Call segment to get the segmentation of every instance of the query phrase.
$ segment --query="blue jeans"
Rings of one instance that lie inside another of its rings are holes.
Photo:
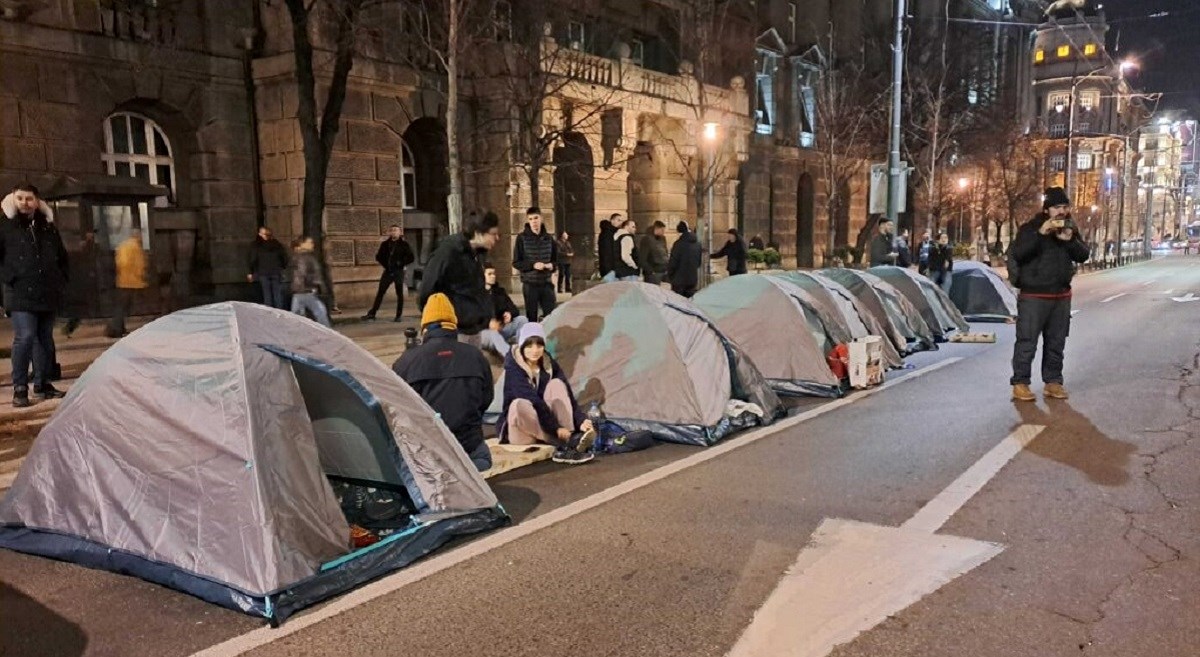
[[[518,316],[513,318],[511,322],[497,331],[486,329],[480,333],[481,347],[493,350],[502,357],[506,355],[510,349],[510,341],[515,339],[522,327],[528,323],[528,319],[524,316]]]
[[[282,274],[279,272],[272,273],[265,273],[255,274],[255,278],[259,284],[262,292],[264,304],[274,308],[284,309],[283,295]]]
[[[35,377],[34,386],[39,387],[44,386],[50,382],[50,373],[52,365],[54,312],[35,312],[13,311],[11,315],[14,332],[12,351],[12,376],[14,388],[28,387],[29,381],[28,369],[32,363]]]
[[[617,277],[615,271],[611,271],[604,275],[601,279],[601,283],[609,283],[617,281]]]
[[[493,464],[490,449],[486,442],[481,442],[479,446],[468,454],[469,458],[478,471],[482,472],[491,468]]]
[[[305,315],[305,310],[309,312],[317,322],[327,327],[331,327],[331,323],[329,319],[327,310],[325,305],[316,294],[310,293],[297,293],[292,296],[291,312],[300,315]]]
[[[632,276],[619,277],[618,280],[625,282],[636,282],[641,281],[641,277],[637,275],[630,275]]]

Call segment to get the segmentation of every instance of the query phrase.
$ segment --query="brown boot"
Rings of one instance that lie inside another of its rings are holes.
[[[1036,401],[1036,396],[1027,384],[1017,384],[1013,386],[1012,397],[1013,401],[1021,401],[1025,402]]]
[[[1069,394],[1062,384],[1046,384],[1044,391],[1044,395],[1048,398],[1063,400],[1069,399]]]

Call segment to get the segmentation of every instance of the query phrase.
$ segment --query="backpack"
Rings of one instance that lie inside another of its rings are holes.
[[[642,450],[654,446],[656,441],[652,432],[644,430],[625,431],[622,427],[613,422],[605,420],[598,425],[598,437],[594,450],[599,453],[610,454],[618,454]]]

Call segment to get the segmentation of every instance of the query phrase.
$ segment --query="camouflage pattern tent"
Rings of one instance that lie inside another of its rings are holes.
[[[839,381],[827,365],[826,356],[834,344],[813,306],[814,302],[807,292],[779,276],[739,275],[725,278],[705,288],[694,297],[693,302],[710,317],[721,331],[735,341],[756,364],[776,392],[791,395],[840,396],[843,392]]]
[[[973,261],[961,261],[954,264],[952,284],[949,297],[967,321],[994,322],[1010,322],[1017,316],[1017,296],[1004,278],[988,265]]]
[[[868,272],[844,268],[821,269],[818,273],[843,285],[882,322],[890,322],[894,342],[898,336],[897,348],[906,353],[937,348],[934,333],[913,304],[891,284]]]
[[[626,430],[647,429],[664,441],[710,446],[731,433],[758,423],[769,423],[784,413],[781,401],[754,364],[702,311],[688,300],[658,286],[632,282],[600,284],[562,304],[543,322],[547,333],[547,348],[565,370],[580,403],[586,407],[597,401],[608,418]],[[731,400],[752,403],[764,412],[760,418],[732,409]]]
[[[837,342],[846,343],[870,335],[882,337],[884,365],[889,368],[898,368],[903,366],[903,358],[888,337],[888,331],[858,299],[842,285],[828,278],[816,275],[811,272],[795,271],[775,272],[768,275],[781,277],[809,292],[816,303],[816,309],[821,316],[827,327],[833,330],[832,324],[840,323],[845,330],[845,334],[834,336]]]
[[[891,266],[872,267],[868,271],[889,283],[902,293],[919,311],[935,334],[935,338],[940,341],[946,341],[952,331],[969,332],[969,325],[942,289],[926,277],[910,269]]]

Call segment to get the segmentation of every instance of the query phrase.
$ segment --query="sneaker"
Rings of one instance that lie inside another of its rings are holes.
[[[35,386],[33,394],[35,398],[44,399],[59,399],[65,397],[66,393],[55,388],[50,384],[47,384],[43,386]]]
[[[590,452],[595,442],[596,433],[593,429],[585,432],[574,432],[568,442],[568,446],[579,452]]]
[[[373,313],[369,313],[361,317],[361,321],[376,321],[376,317]]]
[[[581,452],[569,447],[561,447],[556,450],[553,455],[551,461],[558,463],[576,465],[584,464],[594,459],[595,455],[590,452]]]
[[[1048,398],[1063,400],[1069,399],[1069,394],[1062,384],[1046,384],[1044,391],[1044,395]]]
[[[1036,396],[1027,384],[1017,384],[1013,386],[1012,393],[1012,399],[1015,401],[1020,401],[1027,402],[1036,401]]]
[[[28,387],[14,387],[12,406],[15,408],[23,408],[31,406],[31,402],[28,395]]]

